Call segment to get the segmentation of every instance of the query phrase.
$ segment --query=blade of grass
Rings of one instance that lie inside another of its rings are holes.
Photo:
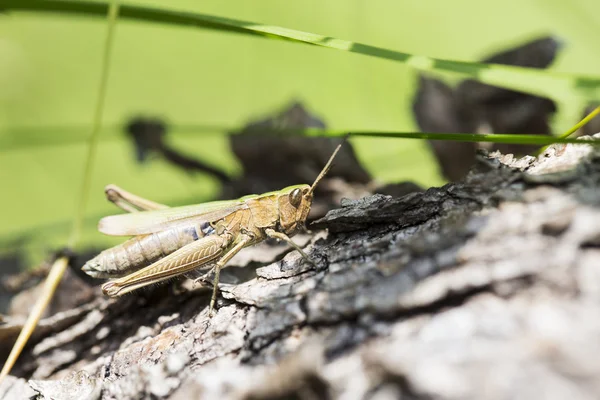
[[[579,122],[571,128],[559,136],[559,138],[566,138],[584,126],[596,116],[600,113],[600,106],[598,106],[587,115]]]
[[[99,83],[97,102],[92,123],[92,128],[89,139],[88,150],[84,168],[84,172],[80,191],[73,223],[72,233],[68,243],[68,247],[74,247],[79,238],[86,206],[88,201],[92,170],[94,165],[99,134],[104,110],[109,70],[111,62],[112,46],[116,22],[119,15],[120,6],[118,0],[113,0],[108,11],[108,23],[101,68],[101,75]]]
[[[105,40],[100,82],[96,107],[93,120],[92,131],[89,138],[88,154],[85,163],[83,179],[80,195],[76,207],[76,211],[68,247],[74,247],[79,238],[84,215],[85,206],[87,202],[96,145],[103,112],[111,53],[115,27],[119,11],[119,5],[118,0],[113,0],[108,9],[108,26]],[[0,372],[0,383],[8,375],[36,327],[42,315],[52,298],[68,265],[68,257],[59,257],[52,266],[44,285],[43,290],[18,337],[5,364]]]
[[[336,132],[328,131],[336,136],[342,136],[349,133],[352,136],[400,138],[411,139],[441,140],[465,142],[483,142],[512,144],[535,145],[543,146],[558,143],[583,144],[600,145],[600,139],[582,141],[574,138],[560,138],[548,136],[519,134],[468,134],[428,133],[415,133],[393,132],[374,131],[370,132],[365,131],[355,132],[342,131]]]
[[[175,11],[141,6],[123,5],[120,14],[122,19],[200,28],[284,40],[354,53],[399,62],[422,71],[437,71],[459,73],[488,84],[547,97],[557,100],[573,98],[581,98],[591,101],[600,99],[600,77],[561,73],[543,70],[494,64],[458,61],[421,56],[312,33],[274,26],[198,13]],[[0,0],[0,11],[27,11],[31,12],[71,14],[86,16],[105,16],[108,5],[104,2],[64,0]]]
[[[30,313],[0,373],[0,383],[4,380],[16,362],[22,350],[33,333],[44,311],[48,305],[68,265],[68,257],[59,257],[53,264],[44,284],[42,295],[35,304]]]
[[[555,143],[579,143],[575,138],[564,141],[570,133],[578,129],[600,112],[600,106],[566,133],[559,137],[536,135],[512,134],[495,134],[439,133],[389,131],[355,131],[351,129],[338,130],[318,129],[278,129],[276,133],[283,136],[288,135],[302,135],[314,137],[322,137],[343,136],[349,132],[354,136],[383,137],[391,137],[413,139],[471,142],[485,142],[515,144],[526,144],[544,146]],[[44,134],[42,139],[35,131],[19,130],[20,135],[13,140],[0,138],[0,153],[49,146],[58,146],[84,143],[87,139],[78,134],[82,128],[76,127],[62,127],[62,132],[70,132],[64,135],[53,136]],[[220,126],[201,125],[176,125],[168,127],[172,137],[177,137],[203,135],[209,136],[220,135],[228,135],[232,132],[240,132],[239,128]],[[110,129],[102,129],[106,132],[98,140],[105,141],[124,140],[126,136],[120,136],[114,131],[120,131],[120,127],[115,126]],[[44,133],[60,131],[57,127],[40,128]]]
[[[587,115],[580,121],[568,130],[559,136],[557,137],[560,139],[565,139],[585,125],[590,121],[597,115],[600,113],[600,106],[598,106]],[[546,150],[547,146],[543,146],[545,147],[540,148],[536,155],[540,154]]]

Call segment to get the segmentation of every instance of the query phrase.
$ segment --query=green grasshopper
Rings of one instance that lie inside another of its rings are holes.
[[[105,190],[108,200],[129,213],[106,217],[100,220],[98,230],[105,234],[119,236],[134,236],[125,242],[104,251],[84,265],[83,269],[88,275],[98,278],[116,278],[104,284],[101,289],[107,296],[116,297],[146,286],[197,270],[214,272],[213,290],[208,315],[212,315],[217,295],[220,271],[240,250],[269,238],[273,238],[286,241],[310,262],[308,256],[289,238],[304,227],[312,204],[314,188],[327,173],[340,147],[340,143],[312,185],[307,184],[291,186],[281,190],[258,195],[249,195],[236,200],[211,202],[202,204],[170,208],[127,192],[113,185],[107,186]]]

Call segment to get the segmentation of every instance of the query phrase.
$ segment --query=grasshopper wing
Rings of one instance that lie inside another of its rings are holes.
[[[98,227],[99,231],[107,235],[120,236],[132,236],[143,235],[157,232],[172,228],[183,223],[189,222],[193,219],[198,219],[209,223],[223,218],[238,210],[248,207],[244,201],[238,200],[232,200],[230,201],[217,201],[200,204],[162,209],[110,216],[102,218],[99,222]]]

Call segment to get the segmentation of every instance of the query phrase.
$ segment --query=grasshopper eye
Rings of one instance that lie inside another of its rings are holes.
[[[302,194],[301,190],[297,188],[292,191],[289,195],[289,200],[292,206],[296,207],[296,208],[301,204],[302,198]]]

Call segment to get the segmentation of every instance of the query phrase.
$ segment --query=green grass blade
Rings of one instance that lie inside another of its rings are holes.
[[[342,136],[349,133],[352,136],[375,137],[388,137],[411,139],[418,139],[469,142],[485,142],[511,144],[534,145],[545,146],[557,143],[564,144],[590,144],[595,145],[600,144],[600,139],[592,139],[584,141],[573,138],[562,138],[540,135],[512,134],[472,134],[454,133],[450,134],[446,133],[398,132],[372,131],[359,131],[355,132],[341,131],[336,132],[328,131],[328,136]]]
[[[562,138],[566,138],[584,126],[600,113],[600,106],[599,106],[594,109],[579,122],[567,131],[560,135],[559,137]]]
[[[582,143],[575,138],[557,137],[541,135],[511,134],[481,134],[459,133],[437,133],[390,131],[371,131],[339,130],[309,128],[305,129],[280,129],[272,132],[278,136],[295,135],[301,135],[313,137],[334,137],[346,135],[368,137],[381,137],[407,139],[469,142],[482,142],[546,146],[556,143]],[[0,153],[5,152],[24,150],[31,148],[46,146],[59,146],[85,143],[87,138],[77,134],[82,130],[78,127],[48,127],[39,129],[44,133],[42,142],[34,138],[41,136],[34,130],[21,130],[17,140],[13,142],[0,139]],[[232,127],[199,125],[174,125],[169,128],[172,137],[194,136],[201,135],[209,136],[218,135],[226,135],[239,130]],[[110,132],[107,128],[107,134],[98,139],[103,141],[125,139],[125,135],[118,135],[113,128]],[[50,136],[47,132],[70,132],[66,135]],[[595,144],[596,140],[585,141],[586,144]],[[32,136],[28,137],[24,134],[28,133]]]
[[[78,241],[81,231],[84,217],[85,209],[89,196],[89,189],[91,182],[91,176],[95,158],[105,101],[107,88],[108,77],[111,60],[112,48],[115,28],[119,12],[119,1],[113,0],[108,9],[108,27],[104,47],[96,106],[92,122],[92,127],[89,139],[88,149],[85,163],[82,183],[78,201],[76,205],[72,231],[68,246],[73,248]]]
[[[402,63],[422,71],[438,71],[458,73],[489,84],[564,101],[568,99],[579,98],[589,100],[600,100],[600,77],[560,73],[549,71],[502,65],[439,59],[406,53],[336,38],[274,26],[198,13],[176,11],[140,6],[122,5],[120,15],[122,19],[192,27],[291,41],[355,53]],[[69,14],[100,17],[106,15],[108,4],[104,2],[62,0],[0,0],[0,11],[21,11]]]

